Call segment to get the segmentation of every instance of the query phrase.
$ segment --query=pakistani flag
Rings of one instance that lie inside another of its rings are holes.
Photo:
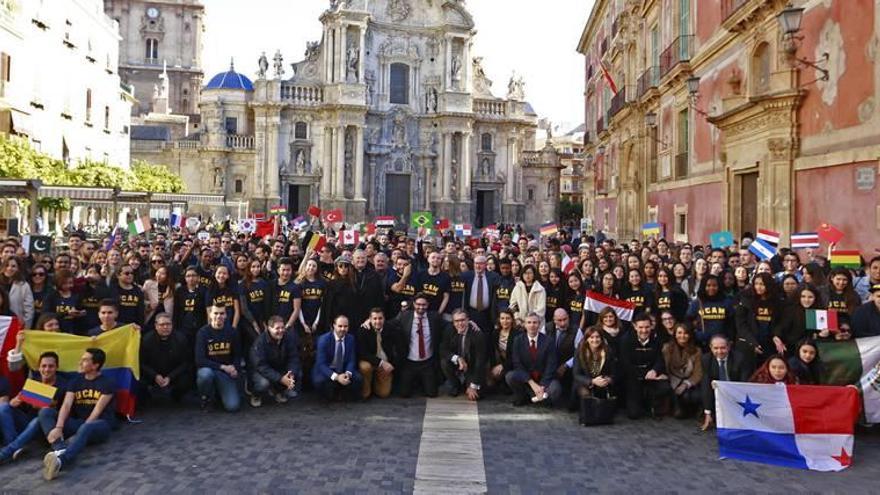
[[[824,368],[822,383],[830,385],[845,385],[854,384],[859,385],[863,393],[864,409],[867,422],[872,423],[880,423],[880,336],[843,341],[829,342],[817,342],[818,349]]]

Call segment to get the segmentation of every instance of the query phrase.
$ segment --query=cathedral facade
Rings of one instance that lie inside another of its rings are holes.
[[[407,224],[412,211],[431,210],[435,217],[482,226],[496,222],[538,223],[552,219],[527,219],[528,202],[545,200],[545,187],[555,188],[553,176],[536,192],[524,183],[524,169],[540,166],[542,153],[534,150],[537,117],[524,97],[524,82],[513,76],[497,97],[480,61],[472,51],[474,23],[462,0],[335,0],[321,16],[323,39],[308,44],[302,60],[286,63],[281,52],[259,56],[256,78],[251,80],[233,69],[217,75],[203,88],[200,105],[202,125],[197,145],[166,145],[138,157],[178,164],[180,173],[195,192],[224,193],[234,199],[248,200],[254,211],[264,211],[276,204],[286,205],[291,215],[304,215],[312,203],[325,209],[342,208],[348,221],[357,222],[388,214]]]

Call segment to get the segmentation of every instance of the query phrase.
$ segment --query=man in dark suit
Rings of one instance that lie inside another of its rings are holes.
[[[731,349],[730,343],[723,334],[716,334],[709,341],[710,354],[702,355],[702,366],[703,374],[701,382],[701,392],[704,410],[704,419],[701,428],[704,431],[710,428],[714,422],[715,406],[715,397],[712,382],[717,380],[747,382],[752,372],[741,355]]]
[[[441,345],[441,369],[446,380],[442,387],[443,391],[451,396],[457,396],[464,386],[468,399],[474,401],[479,399],[479,393],[486,374],[486,355],[487,347],[485,342],[484,333],[471,326],[471,322],[466,312],[461,309],[457,309],[452,312],[453,325],[446,328]]]
[[[552,324],[545,327],[547,336],[554,340],[556,349],[558,365],[556,371],[556,377],[560,382],[561,388],[564,392],[562,396],[562,401],[570,400],[566,393],[572,389],[574,357],[575,353],[575,342],[577,334],[577,330],[571,326],[570,319],[567,311],[563,308],[558,308],[554,311]]]
[[[366,399],[374,394],[381,399],[390,396],[393,382],[393,374],[396,370],[395,366],[398,362],[399,342],[399,334],[393,326],[387,326],[382,308],[373,308],[370,312],[369,322],[366,327],[360,327],[357,332],[357,349],[359,370],[363,378],[361,398]]]
[[[487,256],[479,255],[474,258],[474,270],[463,273],[461,279],[465,288],[461,304],[471,320],[484,332],[489,332],[492,328],[494,321],[492,309],[495,303],[495,295],[500,279],[496,273],[487,271]]]
[[[355,342],[354,336],[348,334],[349,323],[348,318],[343,315],[338,315],[333,322],[333,331],[321,335],[316,344],[316,360],[312,373],[312,382],[314,387],[323,396],[329,400],[354,400],[360,396],[362,378],[357,369]]]
[[[562,390],[559,382],[556,378],[557,361],[555,343],[553,339],[544,334],[540,333],[542,318],[534,313],[529,313],[524,323],[526,333],[517,337],[510,350],[511,360],[511,370],[507,373],[505,378],[508,385],[513,392],[515,398],[513,404],[517,406],[527,405],[530,400],[535,403],[547,400],[552,404],[558,403]]]
[[[656,417],[660,417],[667,412],[672,393],[659,340],[656,336],[651,336],[651,321],[647,313],[641,313],[634,317],[632,322],[635,332],[630,333],[621,343],[620,351],[626,390],[626,404],[627,414],[630,419],[637,419],[645,414],[646,410]]]
[[[439,349],[444,323],[437,312],[428,311],[430,297],[420,292],[413,298],[413,310],[401,312],[391,323],[398,328],[400,338],[401,360],[401,368],[398,378],[400,385],[400,396],[405,397],[412,396],[413,384],[417,380],[421,383],[424,393],[429,397],[436,397],[438,392],[438,363]]]

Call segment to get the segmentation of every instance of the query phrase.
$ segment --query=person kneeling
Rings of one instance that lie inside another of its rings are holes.
[[[526,333],[518,336],[514,342],[511,352],[511,370],[507,373],[505,378],[507,383],[514,395],[514,406],[526,405],[530,401],[536,403],[549,400],[550,404],[557,404],[561,396],[562,390],[559,382],[556,378],[557,363],[555,343],[551,338],[539,332],[543,319],[535,313],[530,313],[526,318],[524,324]]]
[[[468,399],[474,401],[480,399],[479,392],[485,376],[486,358],[486,345],[482,333],[471,326],[467,313],[461,309],[457,309],[452,312],[453,326],[447,329],[441,344],[441,368],[446,380],[441,389],[450,396],[457,396],[464,386]]]
[[[270,392],[277,403],[285,403],[289,400],[298,396],[300,385],[300,379],[302,374],[295,332],[288,332],[283,317],[275,315],[268,320],[267,330],[258,336],[251,349],[251,378],[253,385],[253,391],[250,401],[251,406],[260,407],[263,395]]]
[[[195,359],[197,370],[197,387],[201,400],[201,406],[204,411],[213,399],[215,394],[219,393],[223,408],[229,412],[239,411],[241,398],[239,388],[240,342],[238,332],[226,324],[227,311],[223,305],[212,305],[209,310],[209,324],[201,328],[197,333],[195,349]]]
[[[348,334],[349,322],[347,317],[340,315],[333,321],[333,331],[321,335],[316,344],[316,361],[312,373],[312,382],[315,388],[328,400],[354,400],[358,398],[361,392],[362,378],[357,369],[355,343],[354,337]]]
[[[645,313],[641,313],[632,319],[635,332],[629,335],[621,344],[621,358],[626,387],[626,404],[627,414],[630,419],[637,419],[645,414],[646,410],[658,419],[668,412],[672,391],[666,371],[659,338],[651,335],[651,318]]]
[[[88,444],[104,442],[109,438],[111,431],[116,425],[113,402],[116,385],[112,379],[101,374],[101,370],[106,360],[106,356],[103,350],[96,348],[88,348],[83,354],[79,362],[80,374],[69,383],[60,411],[50,407],[41,409],[38,416],[41,427],[53,450],[46,454],[43,461],[43,475],[46,480],[51,480],[57,477],[61,469],[72,464],[77,456]],[[65,437],[74,439],[69,444],[65,443]]]
[[[395,326],[386,323],[383,310],[379,308],[373,308],[370,313],[369,322],[357,330],[357,348],[359,369],[363,379],[361,397],[366,400],[372,395],[381,398],[387,398],[391,392],[398,353],[399,335]]]

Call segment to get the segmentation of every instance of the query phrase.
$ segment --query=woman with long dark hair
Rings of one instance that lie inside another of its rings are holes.
[[[43,265],[36,265],[32,267],[29,279],[29,283],[33,301],[34,311],[34,320],[35,322],[43,311],[44,302],[50,292],[48,281],[48,271]]]
[[[686,325],[679,324],[674,327],[674,339],[664,344],[662,351],[673,394],[674,416],[679,419],[691,416],[695,413],[701,403],[700,386],[703,372],[702,368],[701,351],[695,341],[693,333]]]
[[[238,294],[237,287],[233,286],[230,279],[230,273],[229,268],[225,265],[220,264],[214,268],[213,279],[209,288],[207,289],[205,303],[207,313],[206,314],[210,312],[212,306],[222,306],[226,308],[227,316],[226,323],[234,329],[239,328],[241,313],[241,309]]]
[[[797,344],[806,338],[811,340],[818,339],[826,340],[832,337],[828,329],[819,331],[807,329],[806,311],[821,309],[818,290],[811,286],[803,286],[797,292],[790,304],[785,305],[778,325],[774,328],[773,341],[776,352],[780,354],[793,355],[796,349]]]
[[[346,255],[341,255],[335,259],[335,271],[333,280],[328,283],[324,294],[324,298],[321,306],[322,310],[321,328],[317,333],[322,333],[331,330],[330,324],[340,315],[348,317],[351,328],[356,328],[364,322],[355,322],[352,318],[354,306],[349,302],[358,296],[355,287],[355,276],[351,258]]]
[[[532,312],[536,313],[543,321],[546,310],[546,293],[542,285],[537,279],[537,269],[532,265],[523,266],[521,278],[517,282],[511,294],[510,303],[510,308],[513,310],[518,322],[523,322],[528,314]]]
[[[55,290],[48,295],[43,306],[43,312],[56,314],[60,320],[61,332],[79,335],[85,335],[87,329],[83,327],[82,322],[85,312],[81,305],[80,296],[73,291],[74,285],[73,274],[67,270],[61,270],[55,273]]]
[[[822,298],[827,309],[837,311],[838,318],[848,321],[853,313],[861,304],[861,300],[853,287],[852,277],[849,271],[843,268],[835,268],[830,272],[829,277],[830,282],[826,287]]]
[[[506,373],[511,370],[511,365],[510,356],[508,352],[515,340],[523,331],[521,327],[516,324],[514,313],[508,309],[499,311],[495,325],[490,336],[490,343],[489,362],[487,382],[489,386],[498,386],[506,389],[505,378]]]
[[[781,355],[775,354],[768,357],[766,361],[758,368],[749,380],[751,383],[772,384],[798,384],[797,379],[791,370],[786,360]]]
[[[695,300],[691,302],[686,318],[695,332],[697,344],[704,349],[708,349],[708,343],[715,334],[723,334],[730,340],[735,334],[734,309],[732,301],[721,292],[721,281],[716,275],[705,275],[703,279]]]
[[[780,310],[780,300],[777,287],[771,274],[763,272],[756,274],[751,284],[743,293],[739,304],[735,310],[735,317],[737,333],[736,338],[736,350],[741,353],[749,364],[760,364],[774,351],[775,347],[772,341],[775,329],[781,317]]]
[[[802,339],[795,347],[793,354],[788,360],[789,367],[792,373],[797,379],[798,384],[805,385],[817,385],[822,384],[820,380],[823,374],[823,369],[815,342],[809,339]]]
[[[680,322],[685,320],[689,302],[686,294],[676,284],[671,271],[665,268],[662,268],[657,271],[656,282],[654,289],[654,304],[653,311],[655,316],[659,316],[662,311],[667,310],[671,311],[676,320]]]
[[[269,284],[262,276],[262,263],[256,259],[249,259],[245,256],[248,261],[246,269],[241,276],[238,286],[239,302],[243,319],[242,327],[249,332],[254,339],[265,329],[265,325],[269,318]],[[237,266],[241,258],[237,256],[236,261]]]
[[[3,263],[2,270],[0,270],[0,286],[8,292],[9,298],[9,306],[11,310],[21,321],[24,329],[30,328],[34,320],[34,301],[32,292],[24,278],[24,273],[17,258],[10,257]]]
[[[462,272],[461,267],[461,260],[455,254],[447,254],[444,258],[441,269],[448,274],[450,283],[448,292],[449,296],[448,301],[444,309],[444,318],[448,321],[452,321],[452,312],[463,307],[463,299],[465,287],[461,277]]]
[[[565,307],[566,303],[566,297],[567,293],[565,280],[566,278],[558,268],[552,268],[548,275],[548,282],[545,286],[546,299],[545,322],[550,322],[556,309],[560,307]]]
[[[573,371],[573,379],[574,395],[580,399],[595,397],[602,399],[610,399],[613,395],[612,391],[616,383],[618,369],[616,356],[599,330],[595,328],[586,329],[584,337],[577,350]]]
[[[643,277],[639,268],[630,268],[628,273],[627,280],[621,293],[622,298],[630,303],[634,304],[635,308],[632,314],[637,314],[648,310],[653,305],[653,295],[650,289],[647,288],[643,282]]]
[[[579,274],[573,271],[566,278],[567,284],[565,292],[565,300],[562,306],[568,313],[572,328],[582,329],[586,328],[586,320],[583,316],[584,312],[584,305],[586,292]]]

